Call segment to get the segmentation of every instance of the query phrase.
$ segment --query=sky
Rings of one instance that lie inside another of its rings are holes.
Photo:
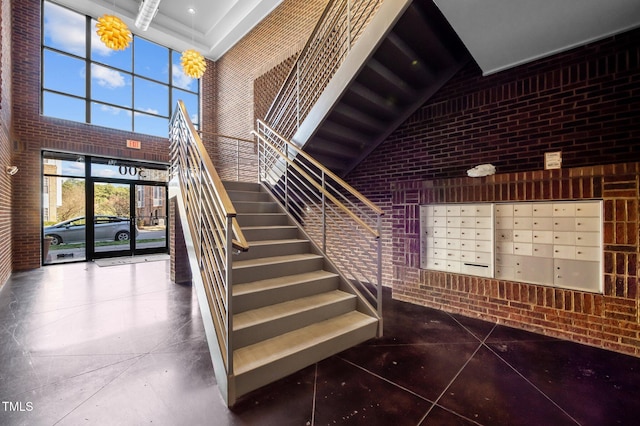
[[[90,104],[91,124],[158,136],[167,137],[170,112],[180,99],[184,102],[194,124],[198,124],[198,81],[185,75],[180,64],[181,52],[173,52],[170,59],[169,49],[135,36],[129,47],[122,51],[114,51],[103,44],[96,33],[95,20],[92,20],[90,58],[93,62],[87,71],[85,16],[55,4],[46,2],[44,16],[44,45],[78,57],[76,57],[45,49],[43,55],[43,115],[52,116],[82,122],[86,122],[86,103],[84,99],[90,90],[92,100]],[[88,71],[91,77],[89,88],[86,83]],[[173,87],[169,86],[170,68]],[[64,96],[53,91],[73,95]],[[130,74],[134,70],[137,75]]]

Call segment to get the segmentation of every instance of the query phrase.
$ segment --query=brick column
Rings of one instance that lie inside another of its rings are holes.
[[[178,210],[177,201],[176,196],[169,199],[170,214],[169,225],[170,247],[171,280],[178,284],[184,284],[191,283],[192,275],[189,262],[188,254],[184,237],[183,230]]]

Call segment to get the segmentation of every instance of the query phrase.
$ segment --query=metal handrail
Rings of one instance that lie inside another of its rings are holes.
[[[258,119],[256,130],[251,133],[258,139],[259,179],[301,225],[318,246],[343,273],[366,297],[371,304],[376,306],[381,318],[382,277],[381,228],[383,210],[369,200],[325,167],[262,121]]]
[[[226,368],[229,374],[233,374],[232,337],[233,322],[232,295],[232,254],[238,250],[246,251],[250,248],[236,219],[237,213],[211,160],[197,132],[190,119],[183,102],[179,101],[170,123],[171,174],[178,179],[194,247],[214,325],[218,330],[217,334]]]
[[[225,180],[233,180],[238,181],[242,180],[257,182],[257,159],[256,144],[255,140],[236,137],[218,133],[198,131],[202,141],[215,165],[220,176]]]
[[[292,138],[323,91],[354,45],[381,4],[383,0],[331,0],[328,4],[307,42],[298,56],[285,81],[263,120],[268,123],[288,140]]]

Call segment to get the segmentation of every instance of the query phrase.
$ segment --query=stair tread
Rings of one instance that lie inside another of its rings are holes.
[[[238,211],[237,216],[286,216],[286,214],[282,212],[239,212]]]
[[[239,296],[259,291],[277,288],[302,283],[339,276],[337,274],[323,270],[317,270],[317,271],[285,276],[239,284],[233,285],[233,296]]]
[[[267,322],[275,320],[298,313],[312,310],[312,309],[350,299],[355,299],[355,295],[339,290],[331,291],[274,304],[251,310],[234,315],[233,319],[234,331],[236,331]]]
[[[278,244],[293,244],[307,242],[310,240],[304,239],[275,239],[271,240],[261,240],[253,241],[250,246],[264,246]]]
[[[295,228],[297,229],[297,226],[293,225],[254,225],[252,226],[245,226],[241,228],[246,229],[280,229],[284,228],[288,229]]]
[[[238,376],[292,354],[317,345],[332,338],[377,322],[377,319],[357,311],[351,312],[298,329],[234,351],[234,373]]]
[[[285,263],[298,261],[302,260],[313,259],[322,259],[323,256],[311,253],[302,253],[300,254],[295,254],[279,256],[267,257],[235,261],[233,263],[233,269],[247,268],[264,265],[279,263]]]

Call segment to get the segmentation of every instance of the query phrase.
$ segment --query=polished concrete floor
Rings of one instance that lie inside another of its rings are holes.
[[[634,425],[640,423],[640,359],[579,345],[391,300],[385,300],[385,337],[357,346],[246,396],[231,410],[225,407],[217,390],[194,290],[170,283],[168,260],[104,267],[89,262],[55,266],[14,274],[0,291],[0,425],[455,425]]]

